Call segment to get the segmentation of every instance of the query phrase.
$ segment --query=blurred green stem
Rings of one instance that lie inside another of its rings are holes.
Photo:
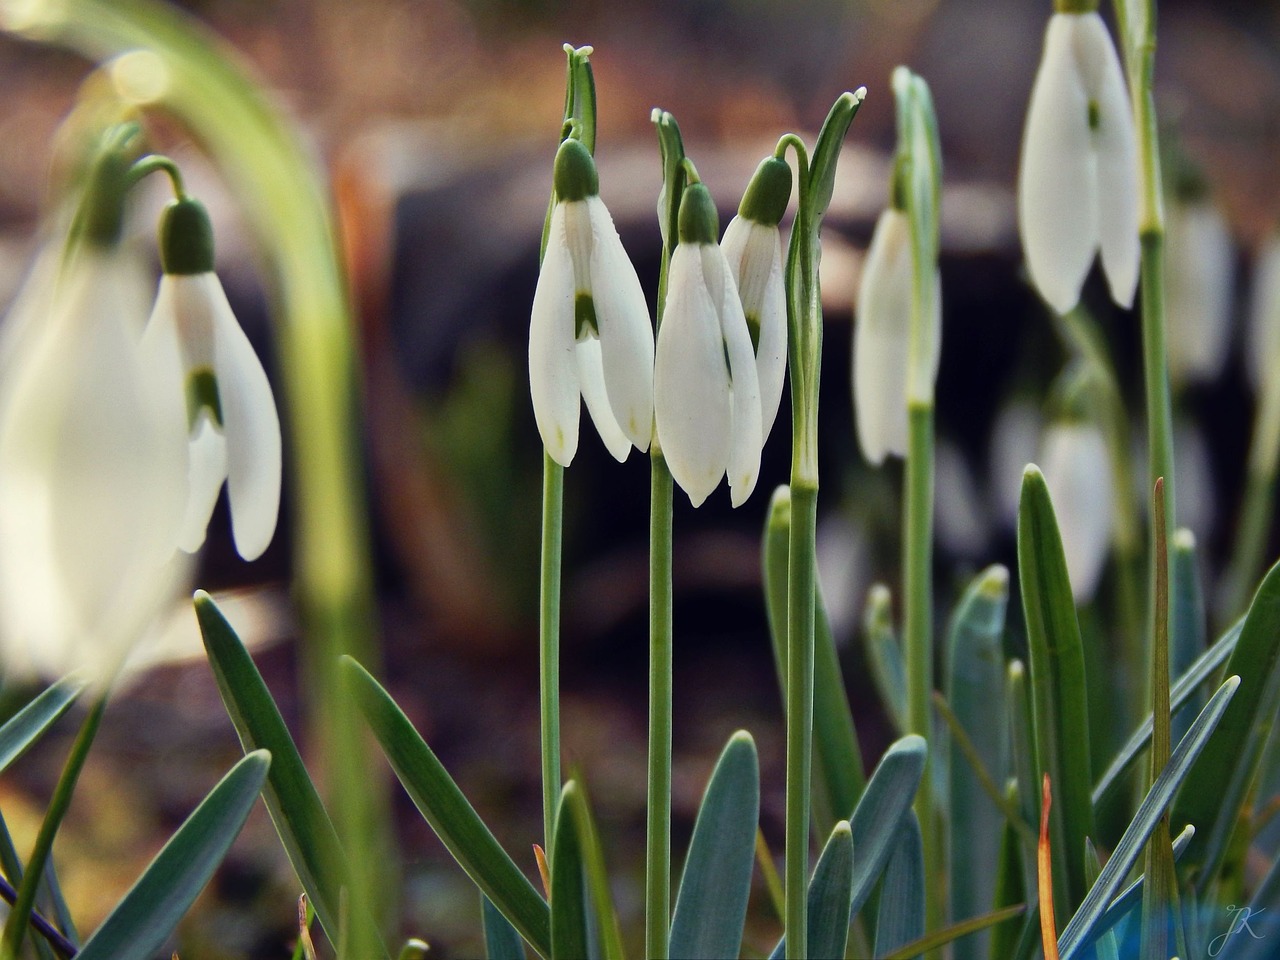
[[[138,105],[172,112],[208,150],[252,227],[267,263],[287,398],[293,471],[296,590],[309,640],[300,647],[312,682],[308,704],[312,743],[327,761],[336,821],[352,864],[352,897],[371,901],[394,884],[394,869],[387,869],[389,818],[382,780],[361,741],[361,725],[336,673],[339,656],[347,653],[374,669],[378,663],[364,488],[357,439],[357,365],[349,295],[323,178],[310,149],[218,38],[174,9],[150,0],[66,0],[19,5],[4,26],[27,37],[71,46],[100,62],[126,51],[145,50],[155,54],[159,72],[151,100]],[[353,903],[353,915],[365,908]]]
[[[673,652],[672,645],[672,512],[673,484],[671,475],[655,438],[651,453],[650,586],[649,762],[648,779],[646,881],[646,957],[663,960],[668,956],[670,899],[672,719]]]
[[[1245,493],[1239,517],[1231,562],[1224,579],[1223,601],[1220,607],[1219,619],[1233,619],[1245,612],[1263,565],[1274,516],[1277,473],[1280,462],[1280,377],[1272,376],[1263,386],[1249,453]]]
[[[51,852],[54,839],[70,804],[77,781],[96,735],[105,709],[107,696],[104,692],[90,709],[74,742],[47,809],[17,892],[17,896],[0,935],[0,959],[14,960],[18,957],[32,913],[43,873]]]
[[[544,464],[540,590],[540,658],[541,750],[544,838],[545,849],[551,851],[560,790],[559,645],[564,469],[544,451]]]

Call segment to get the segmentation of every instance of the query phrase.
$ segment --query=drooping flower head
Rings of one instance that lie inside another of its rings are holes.
[[[21,299],[43,305],[42,315],[28,317],[7,359],[0,394],[0,650],[9,671],[53,677],[81,667],[96,681],[107,682],[176,586],[175,540],[186,497],[186,458],[180,387],[170,367],[148,363],[138,345],[144,316],[136,314],[131,271],[120,245],[130,161],[123,141],[109,143],[91,171],[72,242],[58,270],[33,274],[32,282],[53,283],[52,289]]]
[[[782,248],[779,224],[786,210],[792,187],[792,174],[789,164],[773,155],[761,162],[747,188],[737,213],[724,232],[721,247],[734,275],[755,354],[762,408],[762,439],[767,440],[779,410],[787,364],[787,325]]]
[[[625,252],[608,211],[600,197],[595,162],[582,142],[571,138],[563,141],[556,156],[554,178],[556,200],[551,218],[545,254],[534,297],[530,322],[529,371],[535,418],[547,452],[559,465],[568,466],[577,450],[581,397],[606,447],[618,461],[625,460],[632,446],[647,451],[653,430],[653,384],[654,342],[648,307],[636,272]]]
[[[1132,112],[1118,56],[1097,10],[1088,12],[1055,12],[1046,31],[1043,57],[1033,86],[1023,142],[1018,193],[1019,224],[1028,271],[1037,289],[1053,309],[1064,314],[1079,302],[1081,287],[1096,254],[1100,253],[1113,300],[1124,307],[1131,306],[1137,286],[1139,261],[1137,144]]]
[[[203,544],[209,520],[224,481],[227,485],[236,550],[248,561],[258,558],[272,541],[277,521],[281,488],[282,450],[280,425],[273,394],[261,362],[233,314],[214,268],[213,235],[207,212],[198,200],[184,196],[170,203],[161,216],[160,241],[163,274],[142,347],[151,363],[176,369],[186,401],[189,485],[185,512],[177,543],[182,550],[193,553]]]
[[[666,301],[658,337],[654,377],[654,397],[658,439],[674,480],[685,490],[694,506],[699,506],[727,473],[733,506],[740,506],[754,489],[759,469],[762,443],[760,390],[756,363],[746,319],[731,268],[718,242],[718,214],[707,187],[696,181],[689,184],[682,195],[678,219],[679,241],[671,257]]]

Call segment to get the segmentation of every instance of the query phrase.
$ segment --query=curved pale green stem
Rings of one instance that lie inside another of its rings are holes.
[[[383,800],[359,734],[359,723],[338,683],[337,656],[349,652],[366,663],[376,662],[367,523],[359,450],[354,433],[357,373],[350,299],[323,180],[311,154],[291,126],[219,41],[193,21],[151,0],[59,0],[15,5],[3,11],[5,28],[27,37],[70,46],[99,61],[131,50],[131,65],[147,75],[148,84],[136,84],[128,91],[141,106],[170,112],[203,144],[231,187],[267,261],[292,428],[294,477],[296,595],[305,611],[311,641],[301,646],[316,684],[310,705],[313,737],[329,756],[336,818],[352,859],[354,896],[366,898],[388,881],[388,871],[373,866],[389,846],[383,834],[390,819],[377,812]],[[136,79],[124,71],[112,76],[123,84]]]

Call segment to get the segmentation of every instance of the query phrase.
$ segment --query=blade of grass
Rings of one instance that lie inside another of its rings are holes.
[[[527,956],[520,935],[510,923],[492,903],[487,896],[481,893],[482,907],[482,916],[487,960],[526,960]]]
[[[589,956],[587,923],[586,890],[579,834],[574,810],[578,791],[576,783],[571,780],[562,788],[553,834],[553,847],[551,859],[551,886],[550,919],[552,960],[580,960]]]
[[[432,828],[462,868],[540,955],[551,956],[549,907],[497,841],[403,712],[377,681],[354,660],[343,658],[343,667],[355,699],[404,788]]]
[[[1024,914],[1026,909],[1022,903],[981,916],[969,919],[929,933],[885,956],[880,960],[909,960],[979,931],[991,928]]]

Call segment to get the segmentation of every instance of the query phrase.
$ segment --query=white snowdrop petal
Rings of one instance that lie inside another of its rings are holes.
[[[657,339],[654,388],[656,427],[662,451],[675,481],[684,489],[696,507],[717,487],[729,460],[729,442],[732,420],[729,378],[715,305],[703,274],[699,245],[679,244],[671,257],[667,298]]]
[[[578,374],[582,397],[598,433],[612,456],[620,462],[625,461],[631,449],[631,441],[616,422],[607,396],[601,354],[601,342],[593,337],[589,337],[577,343],[575,352]]]
[[[1234,253],[1227,227],[1216,207],[1209,201],[1170,204],[1166,221],[1166,305],[1168,357],[1171,377],[1177,385],[1189,380],[1212,381],[1222,372],[1231,338],[1231,295],[1233,283]]]
[[[762,437],[767,439],[777,416],[785,378],[787,359],[787,336],[785,294],[780,233],[778,229],[735,217],[725,231],[721,247],[734,275],[744,313],[758,325],[759,334],[755,352],[762,411]]]
[[[1093,133],[1097,158],[1098,236],[1102,262],[1113,300],[1126,309],[1132,305],[1138,282],[1140,256],[1138,199],[1139,195],[1137,142],[1131,106],[1119,58],[1101,17],[1096,13],[1077,15],[1076,51],[1087,95],[1097,104],[1098,127]]]
[[[1047,29],[1043,56],[1032,91],[1022,148],[1018,193],[1018,221],[1028,271],[1035,286],[1051,307],[1063,314],[1075,306],[1098,245],[1099,204],[1095,153],[1088,121],[1089,106],[1074,48],[1077,14],[1053,14]]]
[[[717,244],[702,247],[703,270],[706,277],[718,273],[721,280],[708,284],[713,296],[718,295],[717,311],[720,330],[729,364],[731,413],[730,442],[726,470],[733,507],[741,506],[754,489],[759,471],[762,445],[761,424],[761,403],[756,360],[743,311],[730,266]]]
[[[615,420],[632,444],[642,451],[647,450],[653,431],[653,387],[654,337],[647,302],[635,269],[625,251],[607,209],[598,196],[586,200],[594,238],[590,266],[591,284],[603,363],[603,380]]]
[[[188,496],[186,510],[179,530],[177,547],[188,554],[198,551],[205,541],[208,525],[222,487],[228,475],[227,445],[223,435],[210,420],[207,410],[202,410],[191,434],[188,446]]]
[[[909,353],[911,298],[911,266],[909,225],[905,212],[889,209],[878,219],[861,278],[854,336],[853,383],[857,431],[864,457],[872,464],[880,465],[888,454],[904,456],[907,448],[907,409],[906,396]]]
[[[1057,423],[1047,428],[1043,440],[1041,464],[1059,525],[1073,595],[1077,603],[1087,602],[1095,593],[1110,546],[1112,530],[1113,482],[1105,440],[1095,426],[1083,423]]]
[[[529,345],[529,379],[535,418],[547,453],[562,466],[568,466],[576,451],[580,409],[575,350],[574,312],[575,292],[572,263],[565,234],[563,204],[557,204],[553,213],[546,252],[537,283],[531,313]]]
[[[227,483],[234,542],[241,557],[250,561],[261,555],[272,541],[278,517],[281,485],[282,451],[280,424],[272,390],[262,364],[226,300],[225,294],[215,274],[209,273],[191,279],[204,281],[213,306],[213,328],[215,347],[215,371],[226,439]]]
[[[1264,244],[1255,264],[1247,341],[1246,357],[1248,369],[1255,391],[1262,392],[1267,382],[1280,368],[1280,234],[1273,233]]]

